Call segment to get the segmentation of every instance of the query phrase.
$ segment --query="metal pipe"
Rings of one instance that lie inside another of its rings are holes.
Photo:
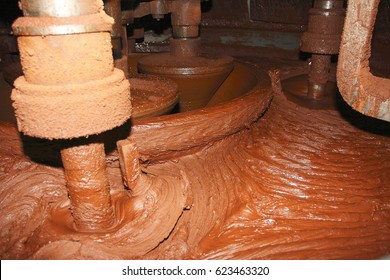
[[[390,79],[387,79],[375,76],[370,72],[369,61],[371,54],[371,42],[376,16],[378,10],[379,0],[366,1],[362,0],[350,0],[348,4],[347,16],[345,22],[337,72],[337,81],[340,92],[346,102],[354,109],[366,115],[390,122]]]

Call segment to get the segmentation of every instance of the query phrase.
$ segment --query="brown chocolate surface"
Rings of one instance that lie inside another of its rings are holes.
[[[269,108],[260,119],[248,123],[247,128],[232,135],[221,133],[222,137],[211,138],[210,142],[186,153],[180,154],[170,150],[163,151],[163,144],[156,151],[146,140],[145,128],[151,136],[158,130],[165,143],[180,142],[170,128],[165,135],[162,127],[174,121],[174,115],[148,126],[146,122],[134,122],[131,139],[136,139],[142,157],[149,163],[142,166],[143,173],[138,183],[143,191],[133,194],[123,189],[118,159],[115,152],[108,155],[106,161],[117,225],[105,233],[79,233],[73,229],[62,167],[52,167],[32,161],[29,157],[28,144],[25,139],[25,152],[16,128],[3,122],[0,126],[0,226],[1,230],[0,255],[3,259],[134,259],[261,259],[359,259],[376,258],[390,252],[390,152],[389,123],[369,118],[353,111],[338,97],[334,108],[318,109],[307,108],[289,100],[280,92],[275,95]],[[216,115],[228,112],[226,106],[213,107],[213,114],[194,112],[212,120]],[[256,67],[268,68],[276,66],[253,58],[248,58]],[[287,64],[280,63],[282,79],[295,70]],[[208,122],[214,134],[225,128],[212,122]],[[188,118],[183,118],[178,125],[183,132]],[[188,145],[187,133],[183,137]],[[256,112],[254,105],[250,112]],[[235,125],[232,117],[230,125]]]
[[[158,76],[136,75],[129,78],[131,90],[132,118],[136,119],[160,115],[169,113],[177,103],[179,95],[178,90],[178,86],[172,81]]]

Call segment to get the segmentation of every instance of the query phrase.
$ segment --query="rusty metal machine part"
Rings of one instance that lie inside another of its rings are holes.
[[[201,45],[199,35],[199,26],[201,22],[201,13],[200,0],[180,0],[178,1],[174,1],[172,11],[171,17],[172,27],[172,34],[173,38],[170,40],[171,52],[173,55],[188,56],[195,56],[199,55]]]
[[[301,42],[301,51],[317,54],[324,54],[329,55],[338,53],[341,39],[341,35],[343,27],[345,12],[343,6],[344,0],[331,0],[327,1],[319,0],[315,0],[313,8],[309,10],[309,19],[307,31],[302,35]]]
[[[172,27],[172,37],[170,40],[170,54],[159,54],[142,58],[138,61],[138,68],[141,73],[166,76],[173,79],[179,86],[180,96],[179,101],[180,107],[179,111],[187,111],[200,108],[206,106],[218,88],[230,73],[234,67],[232,58],[224,56],[202,56],[200,52],[201,44],[201,39],[199,36],[199,27],[201,20],[201,15],[200,0],[179,0],[175,1],[166,1],[170,3]]]
[[[12,95],[19,130],[29,136],[51,139],[66,139],[84,137],[111,129],[122,124],[130,117],[131,109],[129,83],[120,70],[114,69],[109,36],[113,20],[103,13],[103,4],[101,0],[82,1],[22,1],[21,5],[25,15],[33,15],[20,18],[12,26],[17,35],[24,75],[15,81],[15,88]],[[106,177],[104,144],[90,140],[68,140],[67,147],[61,151],[74,221],[75,229],[82,231],[97,231],[107,229],[114,224],[114,213],[112,208],[108,181]],[[68,17],[58,17],[64,14]]]
[[[163,18],[167,14],[175,12],[175,10],[179,11],[184,8],[187,12],[187,15],[185,15],[191,19],[181,18],[175,18],[176,26],[185,25],[191,25],[191,21],[195,24],[197,22],[193,22],[194,16],[200,18],[200,9],[198,12],[197,3],[195,2],[207,2],[210,0],[151,0],[153,1],[143,0],[139,1],[135,0],[121,0],[123,2],[134,8],[133,9],[123,10],[122,13],[123,18],[132,19],[136,18],[140,18],[147,15],[152,15],[153,18],[158,20]],[[193,12],[197,13],[194,15],[190,14]],[[177,13],[176,15],[180,17]]]
[[[104,3],[104,8],[107,14],[113,18],[114,19],[114,23],[112,27],[111,34],[112,47],[113,51],[114,58],[121,58],[122,56],[122,22],[121,1],[119,0],[106,0]]]
[[[199,38],[199,26],[201,22],[201,8],[200,6],[201,0],[156,0],[152,1],[143,1],[137,4],[133,10],[122,11],[122,22],[132,22],[134,18],[140,18],[147,15],[152,15],[155,19],[160,20],[167,14],[171,13],[172,31],[172,39],[170,43],[171,47],[179,54],[183,52],[187,54],[189,53],[193,56],[199,55],[200,49],[200,43],[197,39]],[[127,1],[133,4],[134,6],[134,1]],[[137,34],[134,38],[140,38]],[[185,51],[180,51],[181,47]]]
[[[153,17],[155,19],[159,20],[165,17],[164,16],[164,15],[169,13],[170,9],[170,4],[168,1],[164,0],[156,0],[150,2],[150,13]]]
[[[104,8],[107,14],[111,16],[114,20],[114,24],[112,25],[111,34],[112,53],[113,53],[115,67],[123,71],[126,77],[128,77],[129,72],[128,55],[129,53],[127,37],[127,27],[128,22],[123,20],[120,0],[104,0]]]
[[[340,44],[344,18],[343,0],[315,0],[313,8],[309,10],[309,15],[308,30],[302,35],[301,42],[301,51],[312,53],[311,67],[310,69],[309,78],[308,97],[315,99],[323,98],[325,86],[329,78],[329,74],[331,63],[331,54],[338,54]]]
[[[121,69],[129,79],[131,84],[133,109],[132,114],[133,119],[164,114],[171,112],[178,100],[178,89],[175,83],[162,78],[142,76],[134,77],[129,77],[129,52],[127,38],[127,25],[133,23],[133,13],[121,12],[121,0],[105,0],[105,11],[114,18],[114,24],[111,33],[111,37],[113,49],[114,63],[115,67]],[[152,14],[155,19],[160,19],[171,10],[168,1],[162,0],[141,3],[143,8],[147,4],[148,11]]]
[[[359,0],[351,0],[349,2],[340,51],[337,73],[337,80],[340,91],[345,101],[356,110],[366,115],[387,121],[390,121],[390,80],[375,76],[370,72],[369,61],[371,54],[371,44],[372,34],[380,0],[367,1]]]
[[[180,38],[182,39],[172,38],[170,40],[170,53],[174,56],[178,56],[187,57],[191,56],[195,57],[200,55],[201,43],[201,39],[202,38],[199,37],[195,38]]]
[[[195,38],[199,36],[199,26],[201,22],[201,17],[200,0],[179,0],[173,2],[172,17],[171,15],[173,34],[173,38]]]

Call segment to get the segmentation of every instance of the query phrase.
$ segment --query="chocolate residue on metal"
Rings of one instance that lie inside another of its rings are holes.
[[[390,121],[390,95],[389,91],[390,85],[390,80],[382,77],[374,76],[370,70],[369,60],[371,55],[371,43],[375,20],[378,10],[379,0],[371,1],[352,0],[349,4],[340,52],[340,60],[337,75],[341,94],[348,104],[360,112],[366,115],[388,121]]]

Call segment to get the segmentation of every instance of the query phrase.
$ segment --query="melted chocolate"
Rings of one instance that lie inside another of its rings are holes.
[[[259,119],[247,124],[247,129],[215,139],[202,148],[179,155],[171,151],[156,151],[143,147],[143,141],[137,143],[143,155],[154,163],[141,167],[144,173],[139,181],[145,191],[129,199],[130,193],[123,189],[117,156],[113,153],[106,158],[107,169],[118,225],[109,232],[96,234],[77,233],[72,229],[63,169],[35,163],[25,155],[16,129],[6,124],[0,125],[0,215],[1,240],[0,254],[3,259],[18,258],[59,259],[233,259],[337,259],[374,258],[390,252],[390,152],[389,123],[368,118],[353,111],[338,98],[336,109],[311,109],[292,102],[279,92],[275,94],[269,110]],[[153,128],[144,123],[134,123],[132,139],[143,139],[142,128],[148,128],[153,134]],[[227,107],[214,107],[215,112],[224,113]],[[264,68],[276,65],[262,65],[253,59],[253,63]],[[162,154],[159,161],[153,161],[154,157]],[[164,125],[162,120],[156,129]],[[213,115],[204,114],[211,120]]]

